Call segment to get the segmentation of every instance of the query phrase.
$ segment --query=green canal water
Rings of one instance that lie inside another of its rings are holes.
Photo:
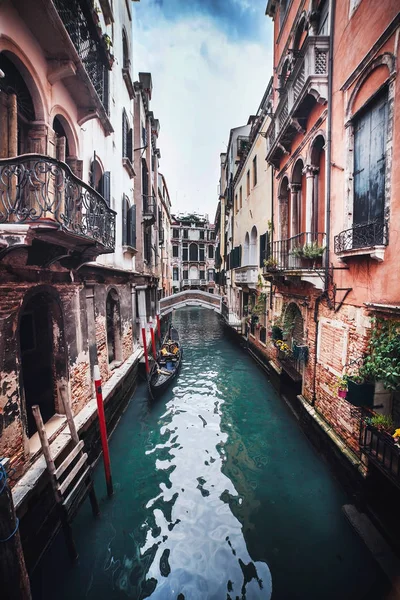
[[[165,395],[154,403],[149,402],[145,384],[139,385],[111,440],[110,446],[115,494],[111,500],[106,495],[101,462],[96,470],[95,484],[101,507],[101,518],[93,519],[88,500],[72,525],[80,557],[74,566],[69,563],[62,536],[58,536],[36,570],[32,581],[34,600],[106,600],[130,598],[137,600],[149,597],[153,600],[291,600],[295,599],[314,600],[378,600],[386,597],[387,582],[362,542],[352,530],[342,512],[342,505],[349,501],[327,466],[309,443],[290,412],[262,373],[245,353],[227,338],[219,317],[211,311],[193,308],[174,312],[174,324],[179,329],[184,346],[184,360],[179,378]]]

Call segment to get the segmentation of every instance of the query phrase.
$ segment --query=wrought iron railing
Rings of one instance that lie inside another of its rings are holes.
[[[350,250],[373,247],[379,245],[388,245],[388,221],[382,220],[375,220],[365,224],[355,225],[351,228],[342,232],[335,236],[334,241],[334,248],[336,254]]]
[[[82,3],[78,0],[53,0],[55,6],[60,17],[92,83],[107,113],[109,112],[109,88],[108,69],[105,57],[105,52],[96,33],[94,24],[89,26],[89,16],[84,12]]]
[[[383,431],[381,431],[369,424],[363,419],[361,423],[360,438],[360,445],[362,452],[366,454],[371,462],[375,464],[382,471],[400,488],[400,448],[396,446],[391,435]]]
[[[297,107],[308,91],[310,81],[313,81],[313,85],[322,96],[327,92],[328,61],[329,41],[329,37],[325,36],[310,36],[301,51],[293,69],[284,86],[281,90],[281,96],[272,121],[267,131],[267,156],[273,148],[276,142],[279,141],[281,134],[290,122],[294,111]]]
[[[115,211],[109,208],[103,197],[87,184],[74,175],[67,164],[47,156],[36,154],[27,154],[8,159],[0,159],[0,224],[11,223],[37,224],[57,223],[60,229],[97,242],[110,252],[115,250]]]
[[[276,241],[272,243],[269,253],[268,264],[264,267],[264,271],[285,270],[314,270],[322,267],[323,255],[325,251],[326,237],[326,233],[310,232],[304,232],[288,239]]]

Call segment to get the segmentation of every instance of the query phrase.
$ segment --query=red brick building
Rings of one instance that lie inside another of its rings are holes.
[[[275,326],[272,336],[282,336],[292,353],[269,344],[270,358],[288,394],[298,395],[302,403],[333,436],[337,447],[344,446],[353,463],[378,481],[383,488],[388,483],[400,486],[399,453],[389,436],[400,423],[400,394],[387,388],[395,387],[386,373],[358,398],[353,383],[348,384],[347,398],[338,397],[341,376],[360,374],[376,357],[368,345],[371,334],[379,341],[390,343],[397,336],[400,299],[396,257],[400,249],[397,228],[400,217],[400,173],[393,160],[400,137],[399,85],[397,68],[400,19],[398,2],[391,0],[382,1],[348,0],[341,1],[269,0],[266,12],[274,21],[274,75],[273,120],[267,132],[267,161],[274,166],[274,218],[273,237],[264,271],[274,288],[269,319]],[[379,414],[392,423],[385,434],[364,423],[367,408],[370,419]]]

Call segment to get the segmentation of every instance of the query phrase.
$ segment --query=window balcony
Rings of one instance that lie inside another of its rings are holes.
[[[291,144],[295,136],[300,132],[304,132],[309,114],[316,102],[322,104],[326,103],[328,95],[328,62],[329,36],[310,36],[306,41],[292,72],[281,91],[281,96],[272,121],[266,135],[267,141],[267,161],[278,168],[282,156],[289,153]]]
[[[145,224],[149,226],[155,223],[156,219],[156,215],[157,209],[156,203],[152,201],[153,196],[147,196],[143,195],[143,220]]]
[[[363,453],[367,455],[368,459],[384,473],[396,486],[400,488],[400,448],[396,446],[391,435],[385,432],[379,430],[373,426],[362,421],[360,435],[360,446]]]
[[[319,288],[322,283],[321,273],[323,273],[323,260],[325,252],[326,237],[326,233],[319,233],[303,232],[289,239],[274,241],[270,247],[269,257],[267,260],[267,265],[263,267],[263,276],[272,280],[276,275],[285,276],[298,276],[302,280],[307,281]]]
[[[258,280],[258,266],[254,265],[244,266],[236,268],[234,272],[235,284],[238,286],[245,286],[255,288],[257,284]]]
[[[103,38],[103,33],[95,20],[95,12],[90,2],[83,0],[39,0],[28,3],[24,0],[14,0],[13,4],[23,17],[41,47],[48,60],[48,79],[51,85],[61,79],[79,108],[77,124],[81,125],[89,119],[99,117],[106,134],[112,133],[113,129],[109,119],[109,70],[112,64],[112,58]]]
[[[67,164],[47,156],[35,154],[27,154],[12,158],[0,160],[0,249],[6,250],[18,246],[29,246],[38,247],[38,241],[53,245],[55,260],[59,255],[84,254],[86,260],[91,260],[101,254],[113,252],[115,248],[115,213],[100,194],[73,174]],[[47,248],[47,259],[52,257],[52,252]]]
[[[388,225],[387,221],[381,220],[376,220],[365,224],[355,225],[351,228],[343,231],[334,237],[334,249],[339,258],[344,261],[352,257],[366,255],[378,261],[383,261],[385,249],[388,243]]]

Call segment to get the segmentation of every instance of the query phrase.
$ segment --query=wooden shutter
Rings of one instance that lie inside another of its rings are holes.
[[[129,208],[128,213],[127,221],[128,241],[128,245],[136,249],[136,205],[134,205]]]
[[[127,154],[126,155],[132,163],[133,159],[133,132],[132,128],[130,128],[127,135],[127,146],[126,150]]]
[[[386,135],[387,93],[378,99],[368,110],[355,121],[354,130],[354,208],[353,221],[354,225],[365,224],[377,219],[383,219],[384,207]]]
[[[110,186],[110,175],[111,175],[109,171],[105,171],[103,175],[103,196],[108,206],[110,206],[111,193]]]
[[[128,214],[128,202],[126,196],[123,196],[122,203],[122,245],[126,246],[128,243],[128,238],[127,234],[128,230],[127,224]]]
[[[266,247],[267,237],[267,233],[260,235],[260,253],[259,266],[262,267],[263,267],[263,263],[265,256]]]

